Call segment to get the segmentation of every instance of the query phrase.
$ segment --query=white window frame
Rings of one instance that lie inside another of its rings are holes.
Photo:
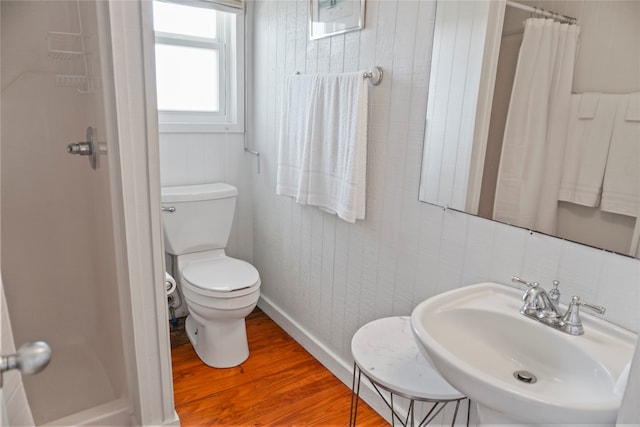
[[[198,37],[180,34],[160,32],[155,32],[155,43],[191,47],[213,49],[218,50],[220,63],[219,84],[219,95],[220,107],[218,112],[174,111],[158,110],[159,128],[160,133],[240,133],[244,132],[244,32],[244,10],[230,7],[204,0],[205,1],[181,1],[176,3],[192,6],[215,9],[215,10],[232,14],[229,20],[218,14],[217,22],[218,34],[216,39]]]

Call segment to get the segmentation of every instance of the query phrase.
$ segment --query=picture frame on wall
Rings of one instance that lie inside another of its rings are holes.
[[[365,5],[365,0],[310,0],[310,11],[309,34],[310,39],[313,40],[357,30],[364,28]]]

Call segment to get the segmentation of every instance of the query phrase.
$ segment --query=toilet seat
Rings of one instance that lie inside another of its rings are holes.
[[[254,292],[259,288],[260,282],[259,274],[253,265],[241,260],[225,256],[220,256],[194,261],[188,264],[182,272],[183,285],[188,287],[193,291],[199,294],[220,297],[220,298],[241,296]]]

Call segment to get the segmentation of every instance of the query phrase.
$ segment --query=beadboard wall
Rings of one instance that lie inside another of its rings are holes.
[[[608,320],[637,332],[640,328],[640,261],[417,201],[425,120],[430,47],[435,9],[434,1],[388,0],[367,0],[365,29],[314,41],[308,39],[308,0],[292,1],[255,1],[254,6],[253,147],[262,153],[262,174],[253,176],[254,262],[263,279],[261,307],[346,382],[350,381],[350,340],[355,331],[367,321],[390,315],[408,315],[419,302],[438,293],[472,283],[493,281],[509,285],[513,274],[548,285],[555,279],[561,281],[562,303],[575,294],[587,301],[606,306]],[[317,209],[296,204],[291,199],[275,195],[277,148],[283,78],[291,73],[336,72],[367,69],[375,65],[383,66],[386,78],[380,86],[370,88],[368,173],[366,219],[351,225]]]

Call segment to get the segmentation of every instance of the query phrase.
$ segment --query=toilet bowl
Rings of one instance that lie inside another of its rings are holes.
[[[199,358],[207,365],[217,368],[225,368],[239,365],[249,357],[249,350],[246,333],[245,317],[255,308],[259,298],[260,279],[258,271],[248,262],[227,256],[224,249],[231,229],[237,189],[227,184],[210,184],[162,188],[163,220],[166,251],[176,257],[177,281],[184,295],[189,314],[186,321],[187,335]]]
[[[187,335],[200,359],[210,366],[220,368],[237,366],[248,358],[249,354],[244,318],[254,310],[259,298],[260,279],[256,269],[247,262],[229,257],[217,250],[198,254],[194,262],[187,256],[180,261],[186,262],[181,269],[181,287],[190,313],[186,321],[186,329]]]

